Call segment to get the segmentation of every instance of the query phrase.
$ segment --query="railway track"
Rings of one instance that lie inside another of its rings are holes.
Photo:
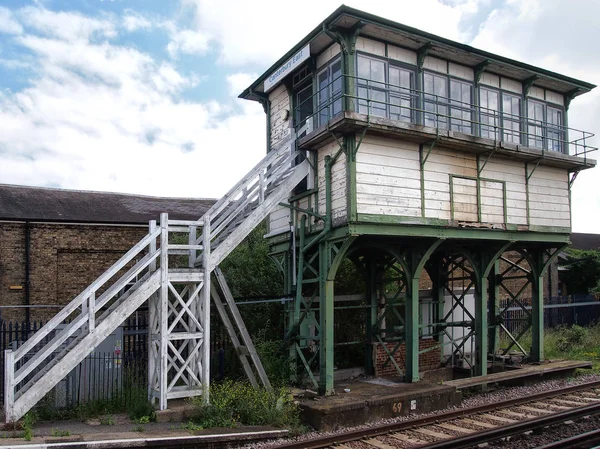
[[[493,441],[589,416],[600,414],[600,382],[593,382],[505,401],[499,403],[452,411],[393,424],[388,424],[314,439],[279,445],[277,449],[315,449],[326,448],[349,449],[386,449],[409,448],[435,449],[452,448],[467,448],[485,442]],[[564,446],[548,446],[565,448],[586,447],[573,445],[565,440]]]

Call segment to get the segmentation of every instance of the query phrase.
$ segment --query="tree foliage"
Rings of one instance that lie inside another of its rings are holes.
[[[266,233],[266,224],[263,222],[252,231],[248,236],[223,262],[221,266],[233,295],[237,298],[260,297],[277,297],[283,294],[283,277],[275,263],[268,255],[268,243],[263,237]]]
[[[267,242],[263,237],[266,233],[266,224],[262,223],[253,230],[248,236],[223,262],[220,266],[234,297],[236,300],[253,298],[257,300],[279,298],[283,293],[283,276],[275,263],[268,255],[269,248]],[[239,309],[251,336],[258,341],[268,341],[281,339],[283,335],[284,319],[284,306],[279,302],[268,302],[256,304],[240,305]]]
[[[600,250],[584,250],[568,249],[568,261],[562,265],[567,269],[563,277],[567,284],[569,292],[574,293],[600,293]]]

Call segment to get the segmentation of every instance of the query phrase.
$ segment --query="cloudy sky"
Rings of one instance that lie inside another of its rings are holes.
[[[219,197],[265,154],[265,119],[261,105],[236,99],[238,93],[339,6],[341,0],[303,0],[291,10],[279,0],[0,0],[0,183],[128,192],[162,196]],[[597,46],[599,3],[593,0],[460,0],[346,0],[346,4],[423,30],[600,85],[600,58]],[[573,190],[573,229],[579,232],[600,232],[600,168],[580,173]],[[600,88],[573,101],[568,125],[600,134]]]

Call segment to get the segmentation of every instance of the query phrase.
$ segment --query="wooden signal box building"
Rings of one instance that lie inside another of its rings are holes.
[[[464,45],[342,5],[243,92],[240,97],[262,103],[266,113],[269,152],[293,138],[312,166],[309,176],[290,195],[290,204],[278,208],[268,216],[270,245],[285,274],[287,291],[292,295],[288,333],[294,366],[302,367],[324,395],[333,393],[338,301],[334,301],[336,274],[343,261],[349,258],[365,280],[364,312],[365,320],[356,330],[366,350],[366,370],[373,373],[379,360],[410,382],[418,381],[424,364],[430,366],[432,352],[438,367],[462,363],[475,375],[485,375],[494,356],[519,348],[535,361],[543,360],[543,317],[544,277],[552,260],[569,242],[571,227],[570,187],[578,172],[595,166],[596,161],[589,158],[591,133],[569,128],[568,109],[572,100],[596,87],[588,83]],[[512,307],[523,307],[532,337],[530,347],[523,347],[505,324],[501,299]]]

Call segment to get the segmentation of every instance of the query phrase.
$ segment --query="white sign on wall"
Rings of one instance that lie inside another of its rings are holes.
[[[308,44],[294,55],[285,63],[267,77],[267,78],[264,82],[263,92],[267,92],[280,82],[282,79],[290,73],[302,63],[310,57],[310,44]]]

